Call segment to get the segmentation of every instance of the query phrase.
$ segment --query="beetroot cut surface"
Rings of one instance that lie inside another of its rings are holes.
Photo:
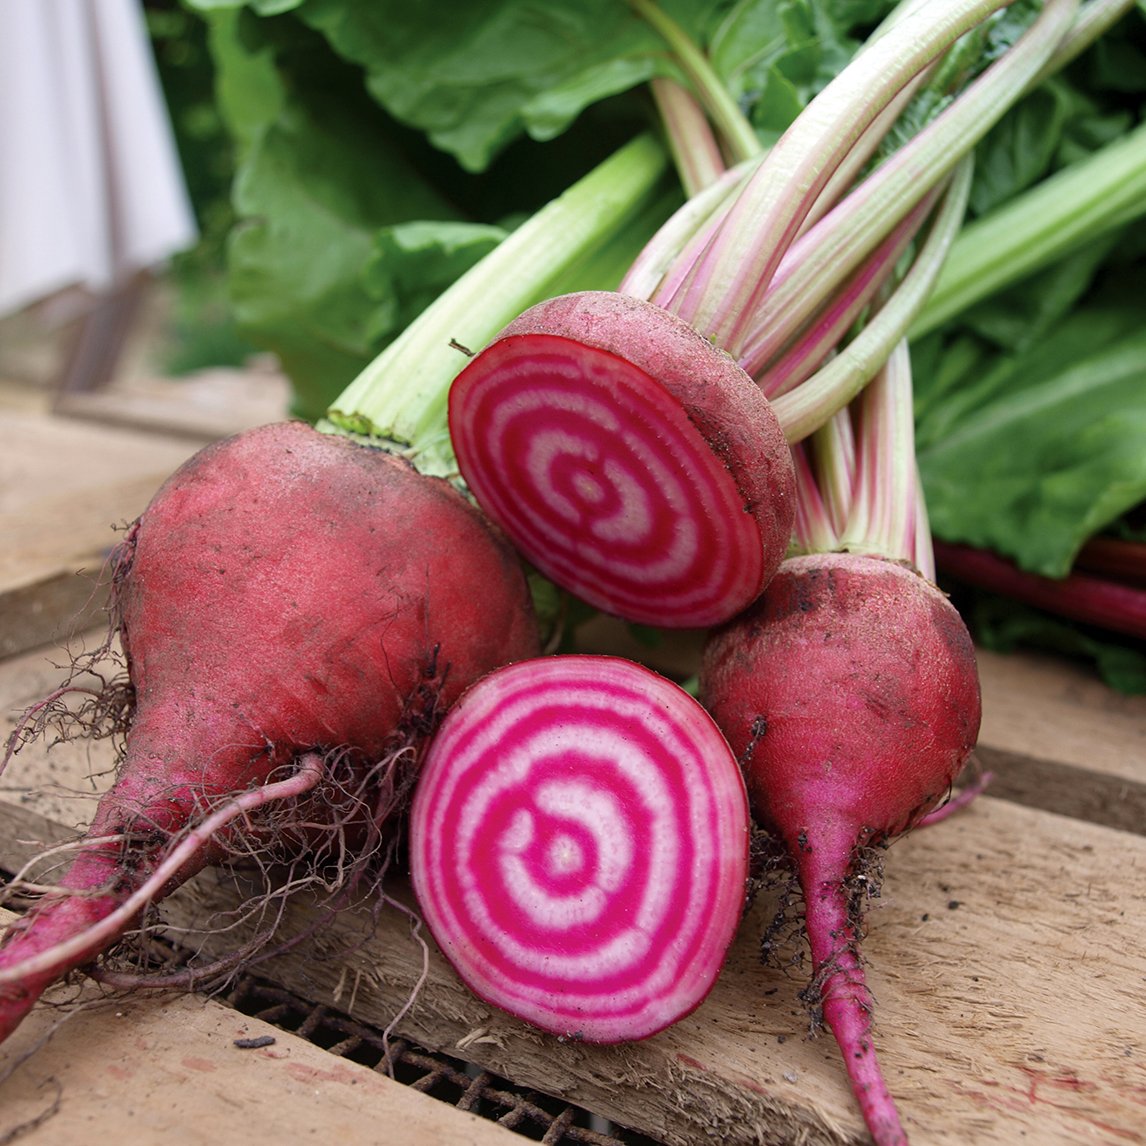
[[[448,714],[426,757],[412,809],[410,835],[411,872],[424,917],[437,942],[469,987],[487,1001],[558,1037],[609,1044],[652,1035],[697,1007],[712,986],[740,919],[746,894],[749,824],[744,782],[731,752],[709,715],[680,687],[642,667],[616,657],[572,655],[526,661],[495,671],[469,690]]]
[[[461,474],[481,506],[508,534],[528,561],[561,586],[606,613],[662,627],[702,627],[728,620],[758,596],[786,552],[794,515],[794,478],[788,446],[767,400],[740,366],[673,315],[651,303],[610,292],[583,292],[542,302],[519,317],[461,372],[450,391],[450,428]]]

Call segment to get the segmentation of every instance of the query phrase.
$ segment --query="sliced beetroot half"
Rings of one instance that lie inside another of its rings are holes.
[[[739,922],[746,893],[749,817],[744,783],[732,752],[707,712],[676,684],[617,656],[567,655],[524,661],[492,673],[469,689],[447,715],[425,759],[413,802],[410,826],[410,866],[423,917],[435,939],[467,985],[481,998],[554,1035],[610,1044],[650,1036],[693,1010],[709,993]]]
[[[498,522],[528,560],[556,583],[603,611],[637,622],[675,628],[702,627],[726,621],[758,597],[786,552],[793,524],[794,482],[789,446],[766,398],[739,365],[675,316],[650,302],[609,292],[583,292],[545,301],[522,314],[461,372],[450,390],[449,421],[460,472],[482,508]]]

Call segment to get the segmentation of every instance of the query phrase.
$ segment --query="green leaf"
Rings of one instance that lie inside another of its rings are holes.
[[[1146,93],[1146,48],[1142,36],[1142,20],[1131,17],[1124,22],[1122,28],[1101,38],[1094,46],[1090,79],[1094,86],[1111,91],[1129,93]],[[1139,0],[1139,16],[1146,16],[1146,4]],[[1137,43],[1132,37],[1137,34]]]
[[[1065,575],[1084,540],[1146,497],[1146,332],[1140,320],[1146,306],[1146,275],[1140,273],[1111,280],[1102,295],[1074,310],[1043,338],[1018,353],[1003,356],[980,376],[948,389],[943,401],[929,403],[927,378],[920,377],[919,461],[935,535],[989,548],[1013,557],[1023,568],[1052,577]]]
[[[405,0],[373,0],[368,4],[349,4],[344,0],[306,0],[298,10],[299,17],[324,35],[336,51],[365,70],[368,90],[395,118],[424,132],[437,147],[453,154],[467,171],[483,171],[498,153],[523,132],[537,139],[550,139],[565,129],[587,105],[636,87],[655,74],[673,71],[657,33],[617,0],[477,0],[450,7],[447,19],[436,4],[412,4]],[[693,31],[701,27],[718,0],[689,3],[677,2],[664,7]]]
[[[987,135],[976,150],[976,169],[969,206],[972,214],[979,215],[1023,190],[1050,170],[1060,143],[1070,109],[1070,99],[1059,85],[1047,84],[1017,104]]]
[[[240,28],[241,13],[234,11],[214,11],[207,16],[208,40],[215,67],[216,102],[229,133],[243,152],[281,113],[286,99],[281,76],[276,67],[274,53],[269,47],[248,44]],[[195,0],[201,6],[204,0]]]
[[[602,43],[598,62],[578,56],[577,44],[554,39],[568,66],[556,75],[526,51],[534,27],[552,30],[573,24],[587,36],[586,13],[577,5],[537,5],[486,0],[444,22],[434,6],[358,5],[312,0],[291,6],[249,3],[217,7],[206,0],[193,0],[208,25],[221,112],[239,153],[233,195],[238,223],[229,242],[229,289],[238,326],[253,345],[275,351],[294,387],[295,412],[313,420],[421,309],[505,233],[490,221],[529,215],[630,138],[645,116],[592,112],[561,148],[547,149],[539,163],[540,144],[519,143],[500,156],[494,169],[479,177],[467,173],[418,134],[400,125],[367,91],[363,69],[330,46],[358,43],[375,66],[388,74],[390,51],[415,74],[421,66],[430,97],[457,100],[457,112],[469,125],[472,98],[487,111],[502,99],[483,79],[504,65],[512,124],[506,138],[526,124],[539,137],[558,131],[585,104],[648,73],[651,63],[610,55]],[[465,34],[483,15],[519,22],[518,60],[502,56],[487,22],[484,60]],[[650,54],[663,51],[654,31],[632,18],[626,5],[614,5],[611,18],[631,25]],[[529,84],[514,86],[511,78],[524,61],[532,70]],[[419,45],[408,59],[402,55],[403,27]],[[440,68],[439,48],[458,66]],[[499,147],[487,133],[484,146]]]
[[[363,285],[371,297],[378,300],[380,325],[377,337],[383,337],[404,328],[447,287],[497,245],[507,233],[502,227],[454,221],[436,222],[421,220],[384,228],[375,235],[372,254],[363,269]]]
[[[740,103],[765,143],[773,142],[810,100],[851,58],[865,34],[895,6],[883,0],[759,0],[739,0],[712,30],[709,53],[714,68]]]
[[[305,0],[181,0],[189,8],[204,13],[228,10],[234,10],[249,6],[252,11],[259,15],[266,16],[278,15],[298,8]]]
[[[293,384],[295,412],[309,419],[320,417],[327,405],[401,327],[402,308],[370,295],[361,279],[375,252],[375,236],[382,227],[419,218],[454,216],[454,209],[415,172],[398,148],[389,146],[382,125],[371,125],[375,147],[363,149],[364,132],[345,100],[328,107],[312,96],[306,110],[291,106],[249,146],[233,195],[241,223],[232,236],[229,249],[230,291],[239,330],[255,344],[273,348]]]
[[[581,71],[564,81],[537,93],[524,103],[521,109],[522,122],[529,136],[538,141],[550,140],[561,134],[584,109],[613,95],[637,87],[650,77],[651,72],[648,60],[620,58],[607,60]]]
[[[963,326],[1005,351],[1020,351],[1042,340],[1086,297],[1101,267],[1117,244],[1125,239],[1125,231],[1116,231],[1089,244],[1013,289],[999,292],[984,302],[968,309],[960,319]]]

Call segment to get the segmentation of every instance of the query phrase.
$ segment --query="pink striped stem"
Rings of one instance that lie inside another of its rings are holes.
[[[938,198],[937,194],[920,203],[843,285],[836,288],[824,303],[815,290],[797,291],[787,309],[768,307],[761,314],[761,322],[741,359],[741,365],[753,376],[770,399],[793,389],[812,375],[834,349],[846,341],[846,336],[879,292],[895,276],[897,263],[907,249]],[[787,277],[788,267],[799,264],[785,259],[777,275],[776,284],[778,290]],[[794,337],[794,333],[809,314],[806,324]],[[797,250],[803,246],[798,242],[792,253],[798,259]],[[813,311],[818,302],[823,302],[818,311]]]
[[[914,556],[917,501],[911,366],[907,341],[899,341],[885,364],[859,396],[857,492],[841,541],[844,546],[908,562]]]
[[[826,186],[864,133],[902,89],[937,59],[955,40],[1003,4],[973,0],[954,0],[941,12],[912,12],[872,43],[813,100],[774,147],[733,206],[728,222],[670,304],[676,313],[736,356],[740,356],[749,325],[782,259]],[[929,156],[936,171],[934,178],[918,188],[918,198],[947,173],[942,163]]]
[[[686,196],[690,199],[719,179],[726,169],[718,143],[700,106],[690,93],[676,81],[663,77],[655,77],[650,84],[659,119],[664,128],[672,158]]]
[[[825,499],[818,484],[810,454],[811,441],[802,441],[791,446],[796,477],[796,512],[793,530],[793,541],[801,552],[831,551],[838,547],[839,538]]]

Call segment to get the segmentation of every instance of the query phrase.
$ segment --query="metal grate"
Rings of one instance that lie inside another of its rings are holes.
[[[659,1146],[653,1139],[618,1126],[565,1101],[524,1088],[467,1063],[398,1038],[385,1039],[382,1032],[323,1005],[312,1004],[275,985],[246,976],[223,999],[240,1012],[272,1024],[338,1056],[383,1073],[430,1096],[497,1123],[529,1139],[552,1146]]]

